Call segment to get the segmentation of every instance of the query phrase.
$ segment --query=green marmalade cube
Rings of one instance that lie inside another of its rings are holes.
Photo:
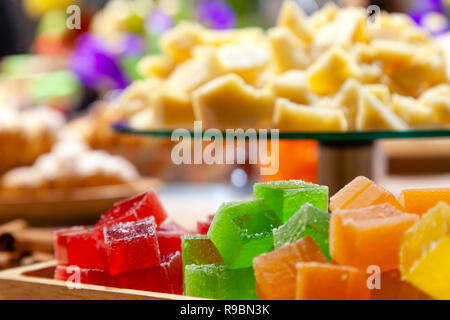
[[[291,180],[287,181],[279,181],[263,183],[258,183],[254,185],[254,195],[255,199],[263,198],[267,203],[276,213],[283,223],[287,221],[295,214],[304,203],[309,203],[318,208],[328,212],[328,187],[306,182],[299,180]]]
[[[195,234],[197,235],[186,235],[182,236],[182,254],[183,266],[194,264],[196,265],[207,264],[223,263],[223,260],[218,251],[210,239],[205,235]]]
[[[218,251],[213,244],[209,238],[205,235],[183,235],[182,238],[182,252],[183,274],[184,282],[186,285],[185,277],[185,265],[195,265],[210,264],[223,263],[223,260]],[[186,288],[185,284],[184,288]]]
[[[229,269],[223,264],[196,265],[192,264],[186,266],[185,273],[186,273],[185,290],[185,295],[192,297],[197,297],[213,299],[230,300],[256,300],[256,282],[253,268],[237,269]]]
[[[222,204],[219,209],[209,229],[208,236],[220,253],[227,267],[231,269],[247,268],[252,266],[252,262],[253,258],[263,253],[270,251],[273,247],[273,236],[272,229],[280,225],[281,221],[272,209],[262,199],[245,202],[233,202]]]
[[[292,243],[306,236],[311,236],[320,248],[326,257],[331,260],[329,249],[329,232],[330,214],[315,207],[308,203],[302,206],[298,212],[293,215],[291,219],[278,228],[273,230],[274,240],[274,247],[277,249],[287,244]]]

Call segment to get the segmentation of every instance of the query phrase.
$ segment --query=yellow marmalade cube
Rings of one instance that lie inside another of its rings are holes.
[[[138,64],[137,68],[140,73],[144,76],[148,78],[166,78],[174,70],[175,64],[173,60],[170,56],[162,55],[151,55],[142,58]]]
[[[354,42],[368,42],[367,21],[367,13],[362,8],[347,8],[339,11],[335,19],[330,23],[316,31],[313,42],[315,47],[322,48],[327,48],[333,45],[351,46]]]
[[[265,42],[265,35],[263,29],[258,27],[246,27],[248,28],[236,29],[217,30],[213,29],[205,29],[203,36],[204,43],[208,45],[212,45],[218,47],[226,44],[235,43],[246,43],[250,42],[252,43]]]
[[[335,47],[330,49],[320,56],[312,66],[308,70],[308,79],[309,85],[316,94],[323,95],[328,95],[336,93],[345,81],[353,75],[353,67],[349,55],[347,54],[340,48]]]
[[[192,128],[194,121],[194,116],[192,104],[190,97],[186,93],[166,87],[153,95],[151,105],[153,109],[153,116],[154,126],[158,128]]]
[[[315,12],[308,18],[308,22],[312,27],[312,28],[316,30],[330,23],[335,19],[339,12],[339,7],[338,7],[332,2],[327,2],[321,9]]]
[[[431,97],[428,102],[428,105],[432,108],[434,116],[442,123],[446,125],[450,125],[450,97],[439,96],[437,97]]]
[[[392,98],[392,108],[396,114],[400,116],[409,125],[416,128],[429,127],[433,126],[435,120],[432,109],[422,104],[418,100],[411,97],[394,94]]]
[[[408,126],[404,121],[391,110],[389,106],[384,103],[371,92],[368,89],[364,88],[361,92],[356,122],[356,129],[359,131],[391,130],[398,131],[407,130]]]
[[[431,109],[436,119],[440,122],[446,124],[450,124],[450,84],[441,84],[430,89],[424,92],[420,97],[420,102]]]
[[[400,252],[400,270],[403,278],[434,298],[448,300],[450,297],[450,205],[442,203],[431,209],[409,230],[405,233]]]
[[[365,84],[373,84],[382,82],[383,74],[383,70],[381,66],[379,64],[375,63],[359,63],[361,64],[357,64],[354,77],[359,81]]]
[[[372,40],[371,44],[374,50],[375,58],[389,63],[393,63],[397,64],[406,65],[410,64],[417,50],[417,46],[402,42],[393,40]]]
[[[173,29],[163,34],[160,40],[160,46],[163,52],[164,53],[169,55],[174,61],[179,62],[183,62],[191,57],[191,49],[197,45],[201,45],[205,43],[204,37],[204,33],[205,29],[200,25],[196,23],[190,22],[182,22]]]
[[[147,108],[151,106],[151,100],[154,93],[158,91],[162,86],[162,80],[155,78],[151,78],[147,79],[139,80],[133,82],[132,84],[125,89],[118,99],[117,104],[121,112],[122,112],[126,115],[131,115],[142,110]]]
[[[234,43],[221,46],[217,51],[217,55],[219,62],[225,73],[235,73],[244,79],[248,84],[255,84],[266,67],[270,59],[270,51],[267,47],[260,44],[250,42],[244,43]]]
[[[289,99],[291,101],[295,103],[306,105],[314,105],[317,101],[317,96],[308,88],[306,73],[300,70],[290,70],[278,76],[271,81],[270,87],[274,93],[276,97]]]
[[[420,29],[415,27],[416,24],[414,22],[408,15],[401,13],[392,13],[382,12],[379,16],[376,22],[379,27],[375,27],[369,28],[370,38],[374,40],[382,39],[383,40],[389,40],[413,42],[418,41],[424,41],[426,38],[424,33],[418,34]]]
[[[279,26],[286,27],[290,29],[297,37],[307,42],[310,42],[313,36],[313,30],[309,23],[306,14],[302,10],[296,3],[295,1],[289,0],[284,1],[279,13],[277,24]]]
[[[364,86],[365,90],[366,89],[381,101],[386,104],[389,105],[391,102],[391,97],[390,90],[387,85],[383,84],[369,84]]]
[[[235,74],[227,74],[227,75],[214,79],[198,89],[193,93],[193,97],[194,111],[196,120],[203,120],[203,127],[209,128],[228,129],[240,129],[269,127],[274,107],[274,97],[272,93],[269,89],[257,89],[250,85],[246,84],[242,78]]]
[[[207,82],[224,73],[214,48],[208,47],[198,47],[193,57],[184,62],[179,64],[167,79],[166,84],[173,89],[182,91],[188,93],[190,93]]]
[[[342,110],[322,107],[318,107],[306,106],[293,103],[286,99],[278,98],[276,102],[273,120],[273,127],[285,131],[310,132],[325,132],[346,131],[348,127],[346,119]]]
[[[433,98],[436,97],[446,97],[450,99],[450,83],[448,84],[441,84],[432,88],[429,89],[423,93],[420,97],[420,101],[426,105],[430,105]]]
[[[296,37],[290,29],[283,27],[278,27],[268,30],[268,36],[272,55],[272,59],[275,69],[279,74],[292,69],[306,69],[312,61],[311,57],[307,54],[307,47],[304,41]]]
[[[330,105],[334,108],[337,108],[343,110],[347,120],[348,124],[349,130],[354,130],[359,103],[359,93],[362,88],[362,84],[358,81],[352,78],[350,78],[343,84],[340,90],[333,98]]]

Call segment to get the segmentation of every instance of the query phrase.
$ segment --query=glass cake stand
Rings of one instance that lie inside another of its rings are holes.
[[[387,139],[439,138],[450,137],[450,129],[433,129],[431,130],[384,131],[350,132],[279,132],[279,140],[314,140],[318,141],[320,150],[319,163],[319,183],[325,185],[329,186],[331,195],[338,191],[355,177],[362,175],[374,179],[374,160],[377,155],[375,144],[376,140]],[[126,122],[120,122],[113,125],[115,131],[124,134],[168,138],[172,137],[172,130],[139,130],[129,127]],[[194,137],[194,131],[189,131],[191,137]],[[269,130],[267,136],[270,140],[271,135]],[[226,134],[222,132],[224,139]]]

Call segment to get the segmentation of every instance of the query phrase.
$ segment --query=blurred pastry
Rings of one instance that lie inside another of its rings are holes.
[[[24,111],[19,111],[9,108],[0,108],[0,153],[2,156],[0,159],[0,174],[1,174],[12,168],[20,166],[31,165],[40,155],[49,151],[57,140],[58,134],[65,124],[64,118],[61,114],[46,107],[39,107]]]
[[[136,169],[130,162],[119,156],[113,156],[103,151],[97,151],[90,150],[86,144],[78,139],[70,138],[64,139],[57,143],[50,152],[40,156],[32,166],[26,167],[15,168],[4,174],[1,180],[2,189],[6,192],[19,194],[24,191],[33,192],[38,192],[48,190],[69,190],[81,187],[100,186],[126,183],[134,181],[140,177]]]

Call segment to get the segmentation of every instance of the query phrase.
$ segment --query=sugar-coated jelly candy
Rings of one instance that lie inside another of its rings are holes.
[[[169,222],[165,222],[157,228],[157,235],[159,246],[161,256],[162,255],[179,251],[181,252],[181,237],[186,234],[189,234],[189,231],[173,221]]]
[[[123,222],[133,221],[151,216],[155,217],[155,222],[158,226],[167,218],[167,214],[154,190],[150,190],[130,198],[117,203],[100,218],[96,225],[98,227],[102,227],[106,225]]]
[[[84,233],[88,231],[86,227],[82,226],[78,226],[74,227],[56,230],[53,235],[54,241],[54,247],[55,257],[59,265],[68,265],[67,240],[68,236],[75,234]]]
[[[166,224],[160,226],[157,231],[157,237],[159,245],[160,254],[162,255],[176,252],[177,251],[181,251],[181,237],[189,232],[174,223]]]
[[[213,220],[215,215],[209,215],[207,221],[198,221],[197,224],[197,233],[200,234],[207,234],[208,231]]]
[[[257,299],[255,292],[255,277],[252,268],[236,269],[230,269],[221,264],[196,265],[192,264],[185,267],[185,294],[188,296],[214,299],[231,300],[246,300]]]
[[[311,261],[324,262],[328,261],[318,246],[311,237],[307,236],[293,243],[282,247],[276,250],[260,255],[253,260],[253,266],[256,278],[257,294],[259,299],[270,300],[291,300],[295,299],[297,271],[296,267],[297,263]]]
[[[330,231],[330,249],[332,258],[340,264],[353,266],[365,270],[372,265],[376,265],[383,271],[397,269],[399,265],[399,253],[401,243],[404,233],[418,221],[419,217],[413,214],[403,213],[388,203],[365,208],[350,210],[339,210],[335,211],[331,214]]]
[[[118,285],[117,278],[110,276],[109,272],[97,269],[92,269],[82,268],[75,266],[57,266],[55,270],[54,277],[57,280],[68,281],[74,284],[79,283],[97,285],[113,287]]]
[[[125,288],[166,293],[182,294],[182,265],[180,252],[176,252],[165,255],[162,255],[160,264],[143,269],[123,272],[117,275],[120,287]]]
[[[214,264],[223,263],[223,260],[215,246],[207,236],[198,234],[200,235],[184,235],[182,238],[182,252],[183,274],[185,274],[185,266],[193,264],[197,265],[208,264]]]
[[[296,300],[368,300],[370,297],[370,291],[367,285],[367,280],[368,276],[363,271],[353,267],[314,262],[302,262],[297,264],[297,277]]]
[[[406,212],[420,214],[424,214],[430,209],[436,206],[440,202],[450,204],[450,188],[432,188],[428,189],[413,189],[403,190],[399,198],[400,203],[404,206]]]
[[[373,287],[371,291],[371,300],[429,300],[432,298],[411,284],[401,279],[400,271],[396,270],[378,273],[379,279],[373,281]],[[379,281],[379,288],[376,287],[376,281]]]
[[[303,204],[308,203],[318,208],[328,212],[328,187],[314,184],[298,180],[290,180],[288,181],[281,181],[262,183],[258,183],[254,185],[254,195],[255,199],[263,198],[266,202],[275,212],[278,215],[282,222],[288,221],[299,209]]]
[[[450,300],[450,205],[440,202],[437,206],[429,210],[411,229],[406,232],[401,246],[400,255],[400,270],[403,278],[427,294],[436,299]]]
[[[149,217],[140,220],[117,224],[104,227],[104,241],[109,263],[109,268],[111,275],[115,275],[119,273],[127,271],[144,269],[159,264],[160,260],[159,244],[157,239],[156,228],[154,217]]]
[[[183,295],[183,273],[182,256],[180,251],[162,256],[161,260],[163,267],[167,270],[169,281],[171,284],[172,293],[174,294]]]
[[[367,178],[362,176],[358,176],[333,196],[330,200],[330,208],[332,212],[339,209],[355,209],[367,207],[379,204],[388,203],[400,210],[404,210],[402,206],[393,195]]]
[[[230,269],[235,269],[251,267],[253,258],[263,253],[267,252],[273,248],[273,238],[272,229],[280,225],[280,221],[278,217],[266,203],[263,199],[244,202],[233,202],[222,204],[219,209],[214,219],[208,232],[208,236],[218,250],[226,264]]]
[[[66,234],[68,265],[76,265],[82,268],[93,269],[108,270],[108,261],[105,249],[98,240],[95,232],[85,230],[87,231],[68,235]]]
[[[202,264],[210,264],[223,263],[223,260],[220,254],[210,239],[205,235],[183,235],[182,238],[182,254],[183,266],[193,264],[199,265]]]
[[[286,223],[273,230],[274,240],[274,247],[279,248],[286,244],[291,243],[305,236],[311,236],[321,249],[327,258],[330,259],[329,246],[329,229],[330,215],[326,212],[319,209],[308,203],[302,206]]]

